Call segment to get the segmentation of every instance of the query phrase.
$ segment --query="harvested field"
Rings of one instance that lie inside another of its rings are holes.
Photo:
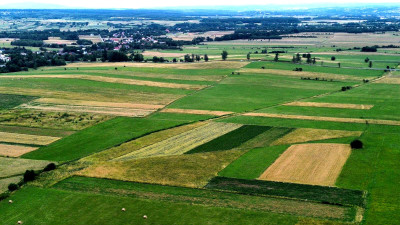
[[[5,178],[22,174],[27,170],[40,170],[50,163],[50,161],[38,160],[23,159],[17,158],[10,158],[0,157],[0,178]]]
[[[361,124],[367,123],[372,124],[389,125],[400,126],[400,121],[387,120],[371,119],[346,118],[332,117],[322,117],[314,116],[294,115],[276,114],[264,113],[245,113],[244,116],[266,117],[273,118],[295,119],[307,120],[324,121],[336,122],[351,123],[363,123]]]
[[[182,57],[186,54],[182,53],[176,53],[160,52],[150,51],[146,51],[142,53],[143,56],[147,56],[154,57],[152,56],[163,57],[175,57],[177,58]]]
[[[153,183],[165,185],[192,187],[200,188],[206,185],[211,178],[215,177],[217,173],[243,154],[243,151],[233,150],[223,151],[193,154],[158,157],[154,157],[121,161],[111,161],[94,165],[77,173],[78,175],[90,177],[105,178],[113,179],[146,183]]]
[[[334,186],[337,178],[341,171],[343,166],[350,155],[351,149],[349,145],[341,144],[302,144],[290,146],[258,179],[265,180],[283,182],[328,186]]]
[[[186,132],[175,136],[168,139],[138,150],[131,153],[118,158],[115,160],[126,160],[142,158],[155,157],[159,156],[180,155],[193,149],[199,146],[223,135],[237,129],[242,126],[238,124],[218,123],[211,122],[205,125]]]
[[[60,139],[59,137],[42,136],[34,135],[22,134],[14,133],[0,132],[0,142],[14,143],[23,144],[42,145],[47,145]]]
[[[171,113],[175,113],[190,114],[205,115],[209,115],[222,116],[231,114],[234,112],[220,111],[200,110],[182,109],[171,108],[167,108],[165,109],[164,109],[160,112]]]
[[[18,157],[26,153],[33,151],[37,149],[37,147],[31,147],[15,145],[1,144],[0,145],[0,156],[13,157]]]
[[[79,39],[89,40],[93,42],[94,44],[98,43],[103,42],[103,41],[100,35],[95,36],[89,35],[79,35]]]
[[[350,137],[355,136],[359,136],[363,133],[360,131],[355,131],[333,130],[316,129],[304,128],[299,128],[277,140],[272,143],[272,145],[280,145],[298,143],[304,142],[321,140],[337,138]]]
[[[381,79],[380,79],[374,83],[392,84],[400,84],[400,77],[385,77]]]
[[[143,109],[120,108],[110,107],[98,107],[90,106],[68,105],[55,105],[51,104],[51,105],[46,104],[34,105],[28,104],[24,104],[19,106],[19,108],[39,110],[47,111],[66,112],[87,113],[91,113],[109,115],[119,116],[136,117],[143,117],[148,115],[154,112],[156,110],[147,109],[149,110]]]
[[[138,63],[128,62],[106,63],[98,62],[100,63],[72,63],[67,65],[66,67],[124,67],[122,66],[131,67],[155,68],[188,69],[238,69],[247,65],[250,62],[228,61],[213,61],[209,62],[185,63]]]
[[[310,102],[290,102],[283,105],[290,106],[294,106],[309,107],[313,107],[332,108],[353,109],[369,110],[370,109],[375,105],[352,104],[333,103],[328,103]]]
[[[247,73],[270,74],[286,76],[307,77],[313,78],[317,77],[321,79],[324,78],[328,80],[332,79],[335,80],[349,80],[360,81],[365,78],[361,77],[348,75],[344,75],[325,73],[313,72],[303,71],[301,72],[288,70],[270,69],[261,69],[247,68],[244,68],[240,69],[240,72],[245,73]]]
[[[164,107],[164,105],[139,104],[131,103],[106,102],[95,101],[73,100],[66,99],[48,98],[41,98],[34,101],[35,102],[47,104],[51,104],[72,105],[90,106],[99,107],[105,107],[122,108],[143,109],[154,110],[159,109]]]
[[[70,45],[74,43],[76,43],[76,41],[74,40],[62,40],[61,38],[57,37],[49,37],[48,40],[46,40],[42,41],[46,44],[52,44],[65,45],[63,44],[67,45]]]
[[[191,41],[195,38],[198,37],[210,37],[214,39],[216,37],[220,37],[224,35],[232,34],[234,32],[232,31],[210,31],[206,32],[199,32],[183,33],[179,33],[167,35],[170,37],[174,40]]]
[[[206,85],[179,84],[175,83],[169,83],[149,81],[131,79],[117,78],[99,76],[83,75],[51,75],[48,74],[44,75],[31,75],[27,76],[23,75],[8,76],[0,76],[0,78],[15,78],[19,79],[36,78],[52,78],[75,79],[81,79],[95,81],[112,83],[127,84],[131,85],[148,86],[156,87],[171,88],[183,89],[194,90],[199,90],[206,87]]]

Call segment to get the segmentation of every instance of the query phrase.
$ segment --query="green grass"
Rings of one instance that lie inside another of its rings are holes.
[[[276,146],[260,148],[252,149],[230,164],[223,170],[218,174],[220,176],[233,178],[244,179],[256,179],[290,146],[284,145],[279,145],[281,146]]]
[[[5,94],[0,94],[0,109],[7,109],[15,107],[22,104],[33,100],[37,98],[36,97],[30,96],[21,95]]]
[[[75,133],[67,137],[35,151],[26,154],[22,156],[22,158],[52,160],[62,162],[75,160],[86,156],[106,149],[149,133],[179,125],[185,123],[181,121],[156,120],[141,118],[127,118],[119,117],[96,125]]]
[[[192,224],[260,224],[266,221],[276,224],[295,224],[298,220],[295,216],[241,209],[242,210],[179,203],[142,199],[102,194],[85,193],[53,189],[46,189],[31,187],[27,187],[12,195],[13,204],[9,204],[5,201],[0,202],[0,220],[4,224],[16,224],[20,219],[25,224],[54,224],[75,225],[98,224],[113,224],[117,225],[128,224],[188,224],[188,220]],[[127,208],[126,212],[122,212],[120,208]],[[149,219],[143,219],[143,215],[147,215]]]
[[[346,189],[331,187],[307,185],[290,183],[286,183],[267,181],[238,179],[222,177],[214,177],[206,187],[212,189],[232,191],[244,194],[254,195],[277,196],[299,199],[316,201],[322,203],[344,205],[364,206],[365,202],[363,191]]]
[[[239,146],[249,140],[259,135],[264,132],[268,131],[271,127],[255,126],[249,125],[245,125],[235,130],[217,138],[209,142],[199,146],[193,149],[185,154],[190,154],[202,152],[219,151],[232,149]]]

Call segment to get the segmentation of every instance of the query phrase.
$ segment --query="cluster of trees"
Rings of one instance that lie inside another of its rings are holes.
[[[193,62],[197,61],[198,62],[202,60],[200,59],[204,59],[204,61],[208,62],[209,60],[209,58],[207,54],[204,55],[203,58],[199,55],[191,54],[193,55],[186,54],[184,57],[183,61],[186,62]]]

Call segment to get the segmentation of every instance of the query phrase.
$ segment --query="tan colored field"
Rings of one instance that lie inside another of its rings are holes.
[[[28,75],[30,76],[19,75],[11,76],[13,75],[0,76],[0,78],[11,78],[20,79],[43,78],[51,78],[74,79],[80,79],[96,81],[112,83],[126,84],[144,86],[162,87],[167,88],[175,88],[180,89],[199,90],[208,86],[205,85],[195,85],[187,84],[169,83],[149,81],[131,79],[117,78],[100,76],[84,75],[51,75],[48,74],[44,75]]]
[[[76,41],[74,40],[63,40],[59,37],[49,37],[48,40],[44,40],[44,43],[47,44],[57,44],[61,45],[65,44],[66,45],[70,45],[74,43],[76,43]]]
[[[0,145],[0,154],[1,156],[14,157],[18,157],[26,153],[33,151],[37,149],[37,147],[31,147],[15,145],[1,144]]]
[[[20,182],[23,178],[22,176],[14,176],[16,177],[12,177],[1,179],[0,180],[0,193],[2,193],[8,190],[8,185],[12,183],[16,183],[16,184]]]
[[[43,145],[47,145],[51,143],[60,139],[59,137],[42,136],[34,135],[22,134],[14,133],[0,132],[0,142],[16,143],[23,144]]]
[[[362,77],[358,77],[347,75],[343,75],[324,73],[310,72],[302,71],[302,72],[287,70],[267,69],[260,69],[246,68],[242,68],[241,70],[240,68],[240,72],[245,73],[249,73],[270,74],[287,76],[306,77],[315,78],[317,77],[321,79],[324,78],[330,80],[330,79],[337,80],[354,80],[359,81],[363,79]]]
[[[295,106],[310,107],[314,107],[333,108],[351,109],[355,109],[368,110],[370,109],[374,106],[372,105],[353,104],[329,103],[311,102],[290,102],[283,105],[290,106]]]
[[[153,56],[162,57],[175,57],[177,58],[182,57],[186,54],[182,53],[176,53],[160,52],[150,51],[146,51],[142,53],[144,56],[148,56],[153,57]]]
[[[392,84],[400,84],[400,77],[385,77],[381,79],[377,81],[375,82],[377,83]]]
[[[222,123],[218,123],[213,122],[205,124],[205,125],[186,132],[172,137],[160,142],[154,144],[118,158],[116,160],[120,161],[143,158],[162,156],[180,155],[214,139],[241,127],[242,125],[238,124]]]
[[[329,139],[347,137],[353,137],[351,136],[357,137],[361,135],[363,133],[360,131],[355,131],[333,130],[316,129],[306,128],[300,128],[293,131],[279,139],[273,142],[271,145],[280,145],[298,143],[312,141]]]
[[[141,149],[148,146],[152,145],[170,138],[183,133],[194,129],[201,126],[205,125],[205,122],[199,122],[190,124],[169,129],[150,134],[140,138],[124,143],[119,146],[111,148],[107,150],[91,155],[80,160],[80,161],[85,162],[103,162],[114,159]]]
[[[98,35],[99,36],[83,35],[79,35],[79,39],[89,40],[93,42],[94,44],[98,43],[103,42],[102,38]]]
[[[12,158],[0,157],[0,178],[5,178],[18,175],[22,175],[26,170],[40,170],[50,163],[50,161],[38,160],[25,159],[17,158]]]
[[[134,117],[143,117],[149,115],[156,110],[144,109],[121,108],[109,107],[97,107],[91,106],[69,105],[55,105],[51,104],[51,105],[44,104],[38,105],[27,104],[23,104],[18,107],[20,108],[49,111],[64,112],[90,113],[102,114],[109,115],[119,116]]]
[[[199,32],[189,33],[181,33],[183,32],[166,35],[175,40],[192,41],[194,38],[199,37],[209,37],[214,39],[216,37],[220,37],[224,35],[231,34],[234,32],[232,31],[210,31],[206,32],[202,32],[204,33]]]
[[[71,99],[76,100],[94,101],[115,102],[133,102],[137,103],[144,104],[166,105],[179,98],[184,97],[184,95],[169,94],[161,93],[148,93],[136,91],[132,91],[121,93],[116,92],[111,90],[108,91],[103,89],[103,93],[80,93],[65,91],[57,91],[44,89],[40,89],[18,88],[0,87],[0,93],[9,94],[20,94],[49,98]]]
[[[124,67],[122,66],[131,67],[137,67],[152,68],[150,67],[159,68],[192,69],[238,69],[247,65],[250,62],[228,61],[212,61],[208,62],[184,63],[136,63],[130,62],[104,63],[100,62],[92,63],[72,63],[67,65],[66,68],[73,67]]]
[[[351,149],[349,145],[341,144],[302,144],[290,146],[258,179],[283,182],[297,183],[315,185],[334,186],[337,178],[341,172],[342,168],[347,160],[351,153]]]
[[[222,116],[231,114],[234,112],[223,111],[219,111],[201,110],[184,109],[180,109],[166,108],[168,109],[163,109],[162,112],[171,113],[175,113],[190,114],[205,115],[209,115]]]
[[[182,186],[200,188],[205,186],[211,178],[216,176],[218,172],[222,170],[233,161],[242,155],[245,151],[233,150],[227,151],[220,151],[204,153],[181,155],[174,156],[156,157],[122,161],[111,161],[94,165],[76,173],[79,175],[91,177],[105,178],[129,181],[160,184],[165,185]]]
[[[99,107],[103,107],[122,108],[143,109],[153,110],[162,108],[165,106],[163,105],[158,105],[142,104],[128,103],[106,102],[93,101],[75,100],[62,99],[52,98],[42,98],[34,100],[34,102],[47,104],[51,104],[72,105],[90,106]]]
[[[296,119],[306,120],[325,121],[335,122],[354,123],[368,123],[372,124],[391,125],[400,126],[400,121],[387,120],[369,119],[348,118],[330,117],[307,116],[301,115],[288,115],[282,114],[260,113],[245,113],[244,116],[249,116],[264,117],[275,118]]]

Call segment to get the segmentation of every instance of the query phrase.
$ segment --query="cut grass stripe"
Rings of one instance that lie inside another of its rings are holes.
[[[115,160],[124,160],[162,156],[180,155],[214,139],[241,127],[242,125],[238,124],[218,123],[211,122],[203,126],[170,138],[139,150],[118,158]]]
[[[197,147],[186,153],[190,154],[202,152],[209,152],[214,151],[227,150],[232,149],[239,146],[249,140],[263,133],[272,127],[258,126],[250,125],[246,125],[237,129],[215,139],[211,141]]]

